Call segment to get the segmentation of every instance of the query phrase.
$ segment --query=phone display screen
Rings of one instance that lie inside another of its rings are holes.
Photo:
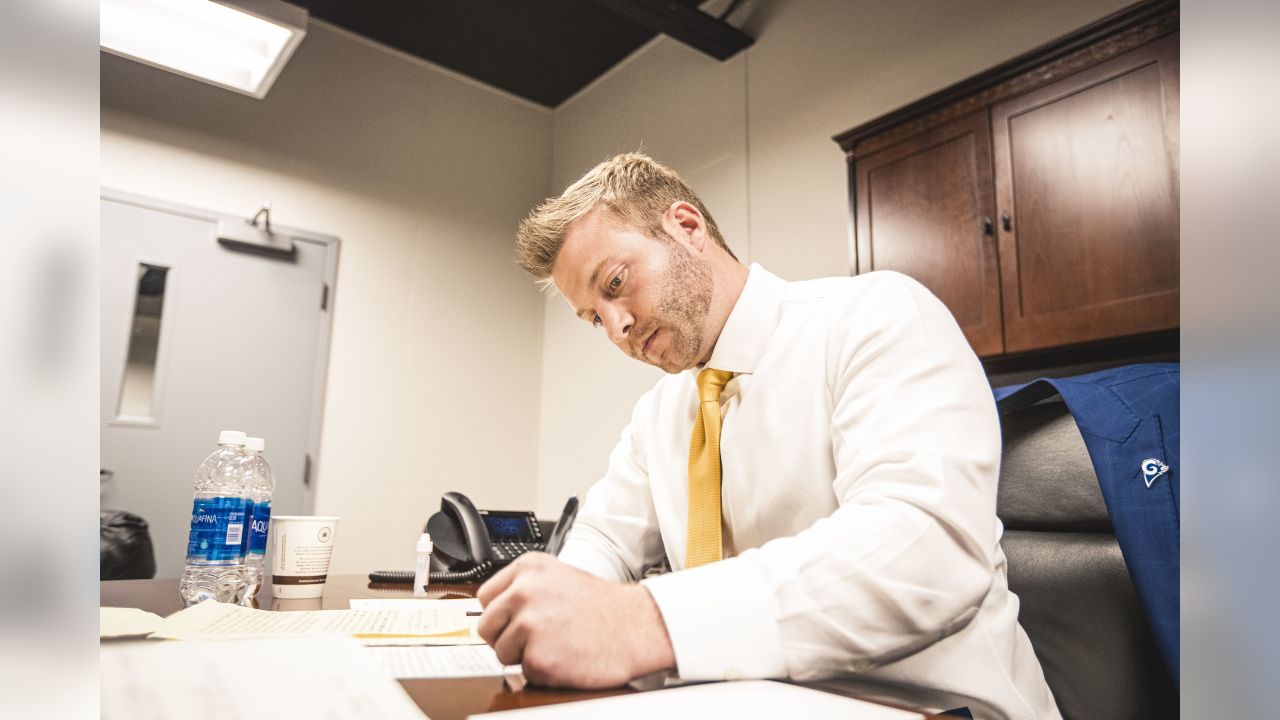
[[[511,541],[522,541],[529,542],[538,540],[538,535],[535,531],[532,523],[536,522],[531,513],[486,511],[482,514],[484,522],[492,541],[496,542]]]

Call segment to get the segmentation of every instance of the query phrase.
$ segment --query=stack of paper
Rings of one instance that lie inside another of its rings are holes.
[[[482,606],[479,600],[475,598],[442,599],[378,598],[354,598],[348,601],[351,609],[377,610],[416,609],[431,606],[463,611],[468,613],[477,614],[482,613]]]
[[[503,666],[490,646],[434,647],[366,647],[367,656],[394,676],[401,679],[428,678],[436,679],[443,678],[492,677],[522,673],[520,666]]]
[[[375,718],[397,720],[420,720],[425,717],[405,691],[388,673],[368,661],[360,644],[348,638],[297,638],[247,641],[167,643],[135,642],[104,643],[101,647],[101,717],[141,720],[181,717],[190,720],[244,720],[266,718]]]
[[[383,609],[365,609],[274,612],[209,601],[180,611],[162,620],[151,614],[129,609],[101,608],[102,637],[143,635],[156,639],[195,640],[256,639],[274,637],[298,637],[332,635],[344,635],[358,638],[369,644],[420,645],[463,645],[484,643],[475,633],[476,618],[466,613],[470,605],[448,601],[435,601],[414,607]]]
[[[104,607],[100,609],[100,638],[112,638],[145,637],[159,629],[164,619],[158,615],[135,608],[126,608]]]
[[[371,647],[366,652],[375,662],[400,679],[433,678],[497,677],[505,675],[519,675],[522,671],[520,665],[504,666],[491,648],[484,644],[453,647]],[[370,610],[415,610],[441,603],[471,615],[478,615],[483,611],[480,602],[474,598],[449,600],[395,598],[351,599],[351,609]]]

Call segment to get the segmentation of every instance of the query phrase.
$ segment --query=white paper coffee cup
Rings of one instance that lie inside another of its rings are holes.
[[[271,516],[270,535],[272,551],[271,566],[272,595],[277,598],[317,598],[322,596],[331,561],[339,518],[328,516]]]

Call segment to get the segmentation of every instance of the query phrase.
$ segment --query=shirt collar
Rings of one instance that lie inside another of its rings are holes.
[[[754,372],[767,347],[769,338],[777,324],[787,282],[756,264],[751,264],[745,285],[724,326],[706,366],[741,374],[750,374]]]

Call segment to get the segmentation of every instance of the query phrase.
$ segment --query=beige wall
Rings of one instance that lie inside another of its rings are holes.
[[[830,137],[1121,8],[1118,0],[873,2],[869,0],[750,0],[733,17],[758,43],[724,64],[666,38],[657,39],[552,113],[317,23],[266,100],[251,100],[106,55],[102,63],[102,185],[172,201],[244,214],[269,197],[276,221],[342,237],[316,510],[345,517],[338,572],[408,565],[413,534],[446,489],[464,489],[483,507],[535,507],[541,517],[554,517],[568,493],[582,493],[599,475],[636,399],[661,373],[629,360],[568,311],[559,297],[541,298],[511,262],[510,236],[517,221],[548,192],[557,192],[594,163],[616,152],[640,148],[678,168],[702,194],[739,257],[795,279],[848,273],[846,182],[843,157]],[[506,446],[497,453],[476,432],[491,407],[501,406]]]
[[[551,112],[384,49],[320,23],[312,23],[307,37],[265,101],[249,99],[107,55],[102,58],[101,185],[180,203],[245,215],[270,198],[274,221],[341,237],[328,384],[314,510],[344,517],[335,571],[359,573],[380,567],[411,567],[416,534],[445,491],[462,488],[482,506],[529,507],[535,497],[536,433],[543,309],[541,299],[512,262],[511,237],[516,222],[546,191],[549,171]],[[496,453],[478,429],[489,424],[495,407],[500,407],[506,446]]]
[[[843,155],[831,137],[1107,15],[1130,3],[1123,0],[1010,1],[1006,0],[936,0],[916,2],[883,2],[875,0],[756,0],[744,4],[731,19],[758,40],[754,46],[723,64],[669,39],[658,39],[554,112],[552,186],[557,192],[596,162],[615,152],[641,148],[676,168],[700,192],[741,260],[759,263],[790,280],[849,273],[847,185]],[[581,493],[603,472],[608,452],[628,419],[635,400],[659,377],[659,371],[636,364],[568,312],[560,298],[546,299],[540,419],[538,509],[543,516],[553,514],[569,493]],[[725,3],[703,5],[712,12]]]

